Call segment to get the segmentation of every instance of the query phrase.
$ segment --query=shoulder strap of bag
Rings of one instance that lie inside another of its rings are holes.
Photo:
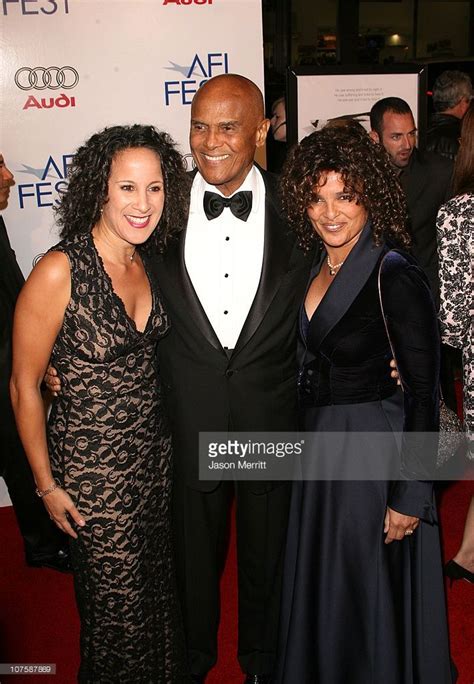
[[[400,379],[400,386],[404,392],[403,380],[400,373],[397,360],[392,342],[390,336],[385,315],[383,303],[381,282],[382,278],[382,272],[385,260],[390,254],[392,250],[385,254],[380,263],[378,274],[378,290],[380,306],[385,328],[388,341],[390,346],[392,357],[395,361]]]

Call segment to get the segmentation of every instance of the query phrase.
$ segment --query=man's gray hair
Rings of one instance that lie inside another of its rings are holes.
[[[472,87],[472,83],[470,77],[467,73],[455,70],[446,70],[439,75],[433,86],[433,105],[436,112],[443,112],[454,107],[464,98],[471,99],[473,94]]]

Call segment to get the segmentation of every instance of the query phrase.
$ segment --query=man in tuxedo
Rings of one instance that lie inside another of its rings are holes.
[[[201,684],[217,660],[217,634],[220,614],[219,583],[227,551],[229,512],[235,495],[238,568],[239,630],[238,658],[247,684],[267,684],[275,662],[283,558],[288,516],[290,485],[284,482],[239,481],[203,481],[198,478],[199,432],[252,431],[293,431],[296,427],[296,323],[313,256],[302,253],[279,215],[275,177],[254,164],[255,151],[264,145],[270,122],[265,118],[262,92],[244,76],[225,74],[210,79],[195,95],[191,109],[190,145],[197,168],[191,187],[189,219],[178,238],[155,263],[156,276],[171,322],[171,332],[160,342],[158,351],[161,377],[173,435],[174,465],[173,523],[177,573],[192,681]],[[52,390],[60,388],[49,376],[48,383]]]
[[[176,244],[170,246],[157,266],[157,276],[172,324],[171,334],[159,344],[160,367],[168,405],[174,441],[174,519],[178,577],[192,678],[200,683],[217,660],[217,632],[219,620],[219,581],[225,558],[229,509],[235,493],[239,597],[239,638],[238,657],[247,682],[256,684],[269,681],[275,658],[282,568],[290,491],[288,483],[201,481],[198,476],[198,447],[199,431],[282,431],[296,428],[296,322],[312,260],[297,248],[278,212],[275,177],[254,165],[255,150],[264,145],[270,122],[265,118],[262,94],[254,83],[239,75],[223,75],[212,78],[198,91],[192,103],[190,145],[197,168],[191,190],[189,219]]]
[[[9,381],[11,373],[13,316],[16,300],[24,280],[9,241],[3,218],[0,214],[0,403],[0,474],[5,481],[12,502],[24,543],[26,560],[29,565],[37,567],[44,566],[63,571],[70,570],[69,557],[66,538],[50,520],[42,503],[35,493],[35,486],[31,472],[17,432],[9,394]],[[0,212],[7,208],[10,189],[15,181],[0,152]]]

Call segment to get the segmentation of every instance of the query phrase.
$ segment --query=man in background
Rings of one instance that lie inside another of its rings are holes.
[[[270,120],[272,133],[275,141],[286,143],[287,139],[286,120],[286,113],[285,96],[282,96],[275,100],[272,105],[271,118]]]
[[[270,171],[278,173],[280,172],[286,159],[288,147],[287,142],[286,102],[284,94],[275,100],[271,107],[270,128],[271,134],[267,139],[267,164]]]
[[[417,130],[413,115],[409,106],[403,99],[390,97],[378,101],[372,108],[370,115],[371,129],[370,134],[374,141],[384,146],[398,175],[406,196],[412,239],[412,252],[427,275],[430,283],[436,307],[439,308],[439,285],[436,219],[440,206],[449,198],[453,165],[451,160],[433,153],[420,151],[417,147]],[[454,381],[455,369],[457,364],[456,355],[449,347],[441,345],[441,383],[444,400],[449,407],[456,411],[457,406]]]
[[[426,150],[448,158],[454,160],[458,151],[461,126],[462,120],[468,108],[473,95],[472,83],[468,74],[460,71],[450,70],[443,72],[434,83],[432,96],[435,113],[431,117],[429,126],[427,131]]]
[[[412,248],[413,253],[429,279],[436,305],[439,306],[439,288],[436,225],[436,218],[439,207],[449,198],[450,186],[453,168],[452,162],[435,154],[422,152],[417,147],[417,129],[412,112],[407,102],[397,97],[388,97],[376,102],[370,111],[371,136],[374,141],[382,145],[388,154],[392,164],[397,172],[407,200],[411,232],[413,241]]]
[[[9,380],[11,375],[13,314],[17,297],[24,282],[24,278],[16,260],[15,254],[11,247],[3,218],[0,213],[0,417],[0,475],[5,480],[23,539],[27,565],[38,567],[47,567],[62,571],[70,571],[69,557],[66,538],[50,520],[42,502],[35,494],[35,486],[31,472],[17,432],[9,394]],[[0,152],[0,212],[7,208],[10,190],[14,183],[14,179]]]

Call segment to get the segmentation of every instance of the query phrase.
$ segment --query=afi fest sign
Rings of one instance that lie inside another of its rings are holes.
[[[52,209],[67,185],[68,170],[74,150],[92,133],[105,126],[136,123],[152,124],[168,132],[177,141],[190,169],[192,164],[188,141],[190,104],[197,89],[212,76],[232,72],[244,74],[263,88],[262,14],[259,0],[92,0],[0,0],[2,63],[0,78],[0,149],[17,182],[11,191],[9,205],[3,214],[13,248],[25,276],[45,251],[58,240]],[[0,504],[8,502],[0,477]]]
[[[169,132],[178,143],[190,169],[192,164],[188,142],[190,107],[193,96],[202,83],[218,74],[236,72],[248,76],[263,89],[262,17],[260,0],[116,0],[1,0],[2,44],[0,148],[16,180],[4,218],[11,241],[24,274],[28,274],[35,260],[57,241],[52,208],[67,184],[68,169],[75,148],[95,131],[107,125],[130,123],[150,123]]]

